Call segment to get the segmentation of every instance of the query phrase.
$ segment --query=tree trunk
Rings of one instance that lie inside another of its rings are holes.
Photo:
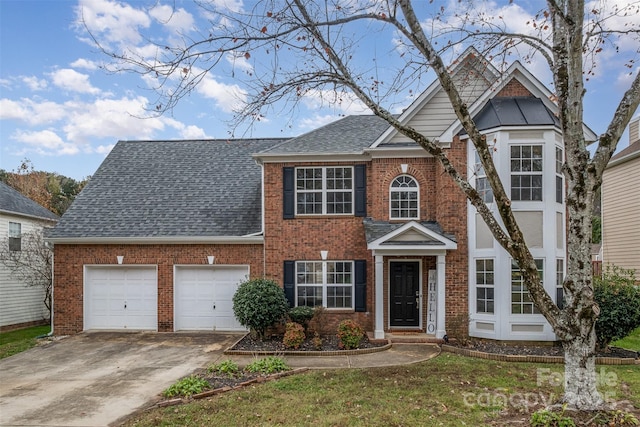
[[[595,366],[595,352],[594,352],[596,337],[594,325],[592,321],[581,321],[581,327],[580,334],[570,341],[563,342],[565,365],[564,385],[565,389],[563,401],[573,408],[580,410],[594,410],[602,407],[604,402],[596,387],[597,381],[597,376]]]

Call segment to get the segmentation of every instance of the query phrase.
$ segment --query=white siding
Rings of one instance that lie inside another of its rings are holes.
[[[606,170],[603,177],[602,198],[603,264],[614,264],[620,267],[636,270],[636,278],[640,277],[640,156]]]
[[[44,289],[37,287],[29,287],[12,277],[6,267],[0,263],[0,326],[5,326],[48,319],[48,313],[44,304]],[[4,213],[0,213],[0,242],[4,245],[8,245],[8,228],[9,222],[21,223],[21,233],[28,233],[52,223]]]

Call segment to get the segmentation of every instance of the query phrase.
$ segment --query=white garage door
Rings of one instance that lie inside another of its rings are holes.
[[[200,330],[243,331],[247,329],[239,324],[234,315],[232,299],[240,283],[248,278],[249,272],[249,266],[184,266],[175,268],[174,294],[175,308],[174,327],[176,331],[183,330]]]
[[[85,272],[84,330],[102,329],[157,330],[157,275],[155,267],[112,266],[108,267],[87,266]]]

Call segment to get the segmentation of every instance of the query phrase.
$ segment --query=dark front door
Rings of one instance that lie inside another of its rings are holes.
[[[390,326],[399,327],[415,327],[419,326],[419,280],[420,268],[418,262],[390,262],[390,268],[391,272],[390,277]]]

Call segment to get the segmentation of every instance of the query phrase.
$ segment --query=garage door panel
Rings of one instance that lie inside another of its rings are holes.
[[[175,277],[175,330],[211,330],[242,331],[246,329],[236,320],[232,307],[232,299],[238,286],[248,275],[248,266],[185,266],[176,268]]]
[[[155,267],[124,267],[120,266],[106,267],[99,267],[87,266],[85,277],[85,329],[117,329],[140,330],[157,330],[157,275]]]

